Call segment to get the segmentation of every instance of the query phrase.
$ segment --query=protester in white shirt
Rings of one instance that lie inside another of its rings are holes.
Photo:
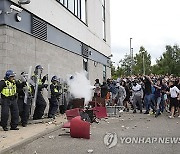
[[[178,105],[178,100],[180,97],[180,90],[174,85],[174,81],[170,81],[169,85],[170,89],[169,93],[170,95],[170,104],[171,112],[171,116],[168,117],[170,118],[174,118],[174,113],[176,108],[178,108],[179,104]]]

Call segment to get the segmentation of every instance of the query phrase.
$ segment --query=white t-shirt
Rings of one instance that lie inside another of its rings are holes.
[[[180,92],[180,90],[175,86],[171,88],[170,89],[170,94],[171,98],[176,98]]]

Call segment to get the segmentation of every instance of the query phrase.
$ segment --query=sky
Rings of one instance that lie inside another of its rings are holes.
[[[124,58],[125,55],[130,53],[130,38],[132,38],[131,42],[131,46],[133,49],[134,55],[139,52],[140,46],[143,46],[151,56],[151,61],[154,65],[156,61],[160,57],[165,50],[165,46],[168,45],[174,46],[172,45],[176,44],[180,45],[180,0],[110,0],[111,28],[111,50],[113,55],[112,60],[115,66],[118,66],[119,60]]]

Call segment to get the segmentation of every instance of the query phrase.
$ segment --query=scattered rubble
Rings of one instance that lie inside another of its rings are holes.
[[[52,136],[49,136],[49,139],[54,139],[56,137]]]
[[[93,149],[90,149],[86,151],[89,153],[93,153]]]
[[[7,135],[1,135],[0,138],[7,138]]]

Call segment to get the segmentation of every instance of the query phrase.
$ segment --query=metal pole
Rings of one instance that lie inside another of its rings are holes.
[[[133,66],[134,62],[133,57],[133,48],[130,49],[132,49],[131,52],[131,71],[133,75]]]
[[[132,56],[131,43],[132,38],[130,38],[130,60],[131,58],[130,67],[130,75],[132,75]]]

